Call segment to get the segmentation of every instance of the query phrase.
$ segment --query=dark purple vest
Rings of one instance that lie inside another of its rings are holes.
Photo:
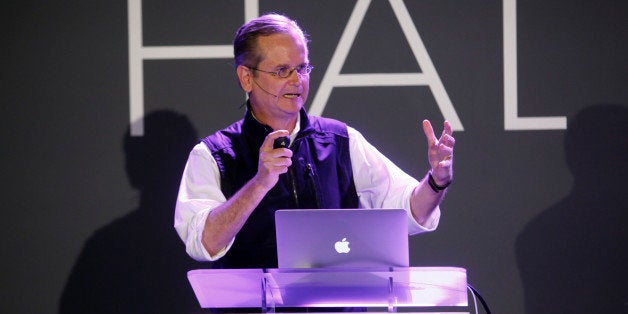
[[[346,125],[336,120],[307,115],[302,108],[301,115],[301,129],[290,148],[293,152],[292,163],[288,173],[281,175],[277,184],[264,198],[248,219],[236,238],[235,242],[227,254],[214,264],[214,268],[273,268],[277,267],[274,213],[277,209],[316,208],[358,208],[358,199],[353,179],[349,148],[349,139]],[[260,124],[248,110],[243,119],[220,131],[203,139],[216,161],[221,175],[221,189],[228,199],[256,174],[258,165],[259,149],[265,138],[272,130],[269,126]]]

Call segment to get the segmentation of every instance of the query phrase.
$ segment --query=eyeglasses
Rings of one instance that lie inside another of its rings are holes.
[[[314,67],[308,64],[304,64],[291,68],[285,67],[281,67],[275,71],[267,71],[261,70],[257,68],[249,66],[246,66],[247,68],[258,71],[270,74],[274,76],[277,76],[281,78],[287,78],[292,75],[293,72],[296,71],[298,75],[304,76],[309,75]]]

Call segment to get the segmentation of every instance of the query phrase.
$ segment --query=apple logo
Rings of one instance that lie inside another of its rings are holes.
[[[337,241],[334,246],[335,250],[339,253],[349,253],[350,250],[349,245],[351,243],[347,241],[346,238],[343,238],[342,241]]]

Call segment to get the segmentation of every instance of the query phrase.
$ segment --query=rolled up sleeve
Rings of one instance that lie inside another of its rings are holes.
[[[220,174],[215,160],[204,143],[198,143],[189,155],[181,180],[175,209],[174,226],[179,236],[185,244],[186,252],[194,259],[200,261],[215,261],[224,256],[233,243],[234,239],[224,248],[213,256],[209,254],[202,244],[202,240],[205,223],[210,212],[215,208],[225,203],[226,199],[220,188]]]

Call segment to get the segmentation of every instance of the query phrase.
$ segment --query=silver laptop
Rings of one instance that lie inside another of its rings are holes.
[[[409,267],[408,228],[408,219],[406,211],[402,209],[306,209],[304,210],[279,210],[275,212],[278,262],[279,268],[315,268],[338,267]]]

